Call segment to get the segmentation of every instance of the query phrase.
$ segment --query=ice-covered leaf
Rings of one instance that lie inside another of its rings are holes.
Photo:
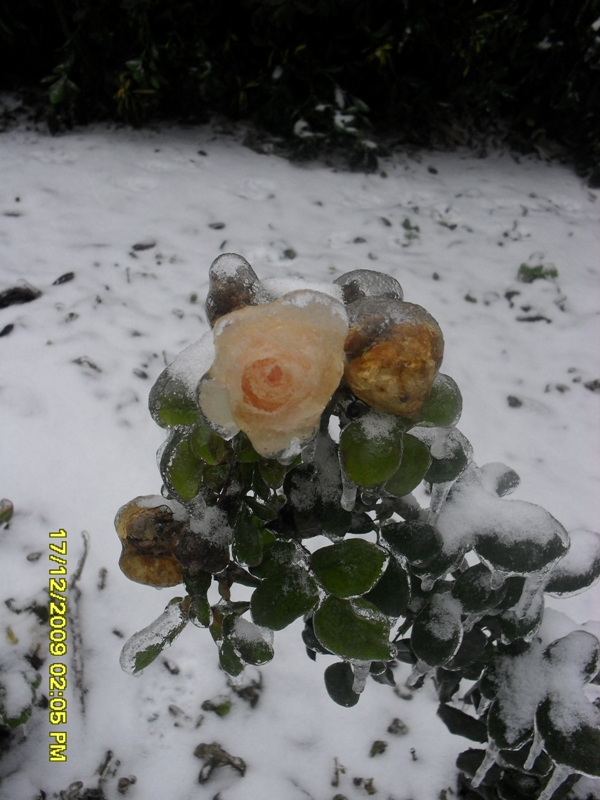
[[[232,645],[236,653],[244,663],[258,666],[270,662],[274,655],[272,643],[272,634],[240,616],[231,613],[223,619],[223,632],[224,642],[229,641]]]
[[[201,421],[195,424],[189,433],[188,439],[190,448],[193,455],[201,459],[208,464],[213,466],[222,463],[225,459],[227,455],[227,446],[224,440],[212,431],[202,419]]]
[[[376,606],[379,610],[391,617],[396,618],[405,613],[411,598],[411,587],[409,573],[395,557],[391,556],[388,564],[383,575],[372,589],[363,598]]]
[[[455,480],[467,467],[472,459],[473,450],[471,444],[458,429],[436,428],[414,428],[411,433],[428,447],[431,459],[429,467],[424,477],[425,481],[432,483],[444,483]]]
[[[259,578],[263,579],[283,572],[300,559],[300,551],[296,542],[276,540],[265,544],[263,551],[263,559],[261,563],[255,566],[250,567],[250,572]]]
[[[388,617],[370,603],[362,599],[346,600],[331,596],[324,600],[314,614],[314,631],[319,640],[327,649],[343,658],[364,661],[378,660],[387,661],[393,656],[389,641],[390,626]]]
[[[189,502],[198,494],[203,477],[205,462],[196,456],[192,451],[186,432],[182,430],[174,431],[161,454],[160,463],[161,475],[165,484],[171,493],[181,502]]]
[[[327,691],[331,698],[338,704],[345,707],[351,707],[357,704],[360,698],[359,694],[353,691],[354,675],[351,665],[347,662],[337,662],[327,667],[324,674],[324,678]]]
[[[403,446],[401,460],[399,468],[387,482],[385,488],[389,493],[398,497],[402,497],[410,493],[420,484],[428,470],[431,460],[429,451],[425,444],[410,434],[405,434],[403,438]]]
[[[442,703],[438,708],[437,713],[448,729],[452,733],[480,743],[486,743],[488,739],[487,734],[487,729],[485,723],[474,717],[452,706]]]
[[[387,481],[398,469],[402,455],[403,425],[392,415],[371,411],[359,419],[349,424],[342,432],[339,445],[341,463],[348,477],[359,486],[369,488]]]
[[[594,584],[600,577],[600,534],[585,530],[576,530],[569,534],[571,545],[569,551],[560,559],[551,572],[545,588],[546,592],[558,597],[576,594]]]
[[[489,491],[496,494],[501,497],[511,493],[520,485],[520,478],[516,472],[511,468],[504,464],[499,462],[491,462],[481,466],[481,476],[483,486]]]
[[[570,697],[551,697],[545,699],[538,710],[536,718],[538,728],[544,740],[545,749],[555,762],[568,767],[575,772],[592,777],[600,777],[600,712],[590,703],[586,701],[585,712],[583,705],[575,709]]]
[[[459,601],[446,592],[431,595],[429,602],[417,616],[412,629],[411,638],[411,646],[416,656],[430,666],[441,666],[449,662],[459,649],[463,635],[463,630],[461,620],[462,607]]]
[[[350,526],[352,514],[340,506],[343,490],[341,472],[336,444],[328,435],[318,434],[313,461],[292,468],[286,475],[283,486],[287,502],[282,511],[283,522],[291,526],[293,532],[300,538],[307,538],[325,533],[335,536],[344,536]]]
[[[518,639],[531,638],[538,630],[542,622],[544,610],[544,598],[543,583],[539,582],[537,590],[531,591],[529,587],[530,580],[528,577],[525,582],[521,596],[515,605],[505,611],[498,617],[498,621],[504,642],[512,642]]]
[[[504,586],[497,588],[492,588],[492,572],[483,564],[477,564],[467,569],[459,575],[452,589],[452,593],[461,603],[466,613],[481,612],[495,607],[502,599],[506,593]]]
[[[477,553],[491,568],[514,574],[526,574],[536,572],[565,553],[568,547],[568,535],[557,520],[541,507],[520,500],[504,500],[486,490],[482,482],[480,471],[472,464],[453,487],[437,518],[437,528],[443,538],[445,551],[452,551],[473,546]]]
[[[475,627],[471,630],[464,633],[460,647],[453,657],[446,665],[446,669],[451,670],[462,670],[474,664],[480,660],[484,654],[488,641],[487,637],[480,628]],[[481,664],[478,672],[482,670]]]
[[[122,669],[129,674],[136,674],[153,662],[167,646],[171,645],[177,636],[181,633],[188,621],[188,616],[181,608],[181,598],[174,598],[159,617],[151,624],[134,635],[127,641],[122,649],[120,657],[120,664]]]
[[[381,531],[382,537],[388,544],[395,555],[406,558],[411,564],[420,567],[424,567],[442,552],[443,541],[438,531],[431,525],[421,522],[407,522],[401,523],[393,522],[382,526]]]
[[[318,601],[318,592],[316,583],[307,570],[299,564],[290,564],[269,575],[254,592],[251,599],[251,611],[254,622],[258,625],[274,630],[280,630],[286,627],[296,619],[311,610]]]
[[[191,519],[189,528],[185,529],[178,541],[175,553],[178,560],[191,575],[196,575],[201,571],[215,574],[223,570],[228,564],[230,559],[229,546],[232,536],[232,531],[224,511],[215,506],[197,507]]]
[[[253,515],[246,505],[242,505],[237,515],[233,529],[232,550],[233,558],[240,564],[248,566],[255,566],[261,563],[263,552],[263,527],[259,520]]]
[[[457,768],[462,772],[471,777],[475,776],[486,756],[486,750],[470,748],[460,753],[457,759],[456,764]],[[483,786],[496,786],[502,775],[502,770],[499,765],[493,764],[482,782]]]
[[[319,549],[312,554],[310,561],[311,566],[316,576],[326,591],[339,597],[349,597],[363,594],[371,589],[381,576],[387,559],[386,553],[375,545],[360,539],[351,539]]]
[[[180,353],[174,361],[163,371],[150,391],[149,400],[150,413],[155,422],[162,427],[189,426],[199,422],[200,416],[197,394],[197,387],[202,377],[209,368],[214,358],[214,348],[210,332]]]
[[[451,377],[442,373],[438,373],[435,378],[430,392],[419,414],[417,425],[425,427],[451,427],[457,424],[461,416],[463,403],[459,387]]]
[[[184,573],[184,585],[191,599],[189,611],[189,616],[192,622],[200,627],[209,627],[212,621],[212,614],[210,604],[208,600],[207,593],[212,581],[212,574],[205,572],[200,572],[194,576]]]

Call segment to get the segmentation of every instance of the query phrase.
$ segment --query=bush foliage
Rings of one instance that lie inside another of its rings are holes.
[[[599,34],[600,0],[571,3],[535,0],[420,0],[240,0],[235,3],[181,0],[53,0],[6,0],[0,13],[0,86],[11,89],[43,83],[47,118],[52,128],[106,117],[140,125],[151,118],[202,119],[213,112],[252,121],[262,129],[295,141],[300,152],[347,143],[367,156],[371,148],[364,136],[370,126],[400,142],[427,145],[463,141],[498,124],[511,144],[522,150],[545,149],[552,140],[567,150],[582,173],[600,165],[600,38]]]

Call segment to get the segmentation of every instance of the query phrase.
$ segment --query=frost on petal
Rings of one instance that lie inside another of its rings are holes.
[[[270,458],[286,449],[296,439],[302,441],[310,438],[326,405],[341,380],[344,366],[343,346],[347,330],[346,316],[343,306],[328,295],[308,290],[299,290],[268,304],[242,308],[220,319],[214,329],[216,357],[207,378],[200,386],[199,398],[201,409],[209,421],[224,428],[232,423],[247,434],[257,452]]]
[[[385,297],[368,297],[348,305],[350,328],[345,346],[347,361],[345,376],[354,394],[378,411],[415,419],[430,392],[443,357],[443,336],[437,322],[420,306]]]

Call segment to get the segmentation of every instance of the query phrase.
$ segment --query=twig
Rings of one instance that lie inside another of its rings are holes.
[[[83,547],[83,552],[69,583],[70,599],[67,612],[72,648],[72,670],[75,678],[74,684],[78,694],[81,713],[85,715],[84,661],[83,656],[83,648],[79,608],[79,602],[82,593],[77,584],[81,576],[89,550],[90,537],[87,531],[82,531]]]

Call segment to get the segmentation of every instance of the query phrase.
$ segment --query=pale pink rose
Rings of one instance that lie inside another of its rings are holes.
[[[246,433],[258,453],[266,457],[274,457],[295,443],[300,443],[310,438],[325,407],[338,386],[344,371],[344,343],[348,329],[345,309],[338,301],[323,293],[310,290],[299,290],[290,293],[271,303],[241,308],[220,318],[214,327],[215,359],[209,372],[200,385],[199,402],[204,415],[226,435],[233,435],[240,429]]]

